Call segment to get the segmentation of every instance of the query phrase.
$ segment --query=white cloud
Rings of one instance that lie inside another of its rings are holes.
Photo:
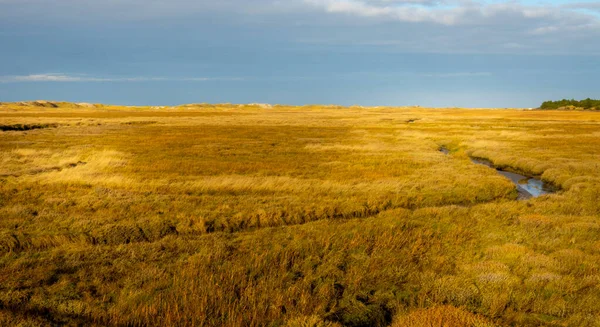
[[[452,25],[456,24],[458,19],[464,15],[471,9],[467,7],[437,8],[434,6],[437,2],[427,1],[380,1],[376,2],[355,0],[305,0],[305,2],[323,10],[329,13],[344,14],[375,18],[373,17],[406,22],[433,22],[448,25]],[[414,4],[427,4],[430,6],[417,6]]]
[[[0,76],[0,83],[11,83],[34,82],[142,82],[165,81],[185,81],[194,82],[217,81],[241,81],[245,78],[237,77],[216,77],[212,78],[208,77],[129,77],[98,77],[81,74],[48,73],[46,74],[14,75],[8,76]]]
[[[576,20],[587,22],[588,26],[592,22],[600,28],[598,16],[570,9],[595,9],[600,7],[598,4],[574,4],[570,6],[536,5],[527,5],[514,1],[503,3],[491,3],[463,0],[445,1],[411,0],[303,0],[308,4],[325,12],[335,14],[346,14],[360,17],[375,18],[392,21],[411,22],[426,22],[450,26],[457,25],[488,25],[495,22],[489,20],[504,18],[519,19],[525,22],[537,23],[536,20],[547,20],[558,24],[552,29],[559,30],[565,25],[572,23]]]
[[[354,33],[338,34],[333,37],[324,34],[310,37],[317,43],[326,43],[328,38],[334,44],[383,46],[411,52],[496,53],[528,53],[549,54],[583,53],[594,54],[600,53],[600,44],[595,42],[600,36],[600,16],[597,11],[600,6],[600,2],[586,3],[574,3],[563,5],[550,2],[517,1],[447,0],[443,1],[411,0],[302,0],[308,5],[325,15],[329,16],[331,21],[338,21],[350,27],[360,24],[373,32],[363,32],[358,29],[353,29]],[[397,33],[388,32],[393,30]]]

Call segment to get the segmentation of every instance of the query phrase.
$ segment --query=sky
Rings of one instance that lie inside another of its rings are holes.
[[[538,107],[544,100],[570,98],[600,98],[600,1],[516,0],[510,1],[454,0],[70,0],[0,0],[0,101],[48,100],[136,105],[172,105],[203,102],[214,103],[330,104],[376,106],[481,107]]]

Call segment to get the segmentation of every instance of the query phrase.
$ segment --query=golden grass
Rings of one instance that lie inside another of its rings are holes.
[[[162,108],[42,103],[38,105],[0,104],[0,125],[48,125],[52,128],[0,131],[0,325],[255,326],[591,326],[600,324],[600,142],[598,135],[600,116],[592,112],[551,112],[504,110],[334,107],[330,106],[272,107],[204,104]],[[562,188],[559,193],[519,202],[513,185],[488,167],[471,164],[469,156],[484,157],[503,167],[540,177]],[[442,146],[450,150],[449,156],[438,151]]]
[[[450,306],[441,306],[428,309],[418,309],[411,313],[396,320],[392,325],[394,327],[493,327],[497,325],[490,322],[481,316],[475,315],[467,311]]]

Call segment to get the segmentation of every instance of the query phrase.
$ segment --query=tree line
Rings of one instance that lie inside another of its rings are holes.
[[[541,104],[540,109],[544,110],[567,109],[576,110],[574,109],[593,110],[600,110],[600,100],[588,98],[583,100],[565,99],[560,100],[556,101],[546,101]]]

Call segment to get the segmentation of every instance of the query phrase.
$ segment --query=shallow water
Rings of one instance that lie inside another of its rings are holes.
[[[538,197],[545,194],[553,193],[554,191],[553,187],[539,179],[534,177],[530,177],[522,175],[512,172],[502,170],[494,167],[490,162],[485,160],[477,159],[472,158],[471,161],[475,163],[487,166],[496,170],[500,174],[508,178],[517,186],[517,190],[519,194],[519,199],[527,199],[533,197]]]

